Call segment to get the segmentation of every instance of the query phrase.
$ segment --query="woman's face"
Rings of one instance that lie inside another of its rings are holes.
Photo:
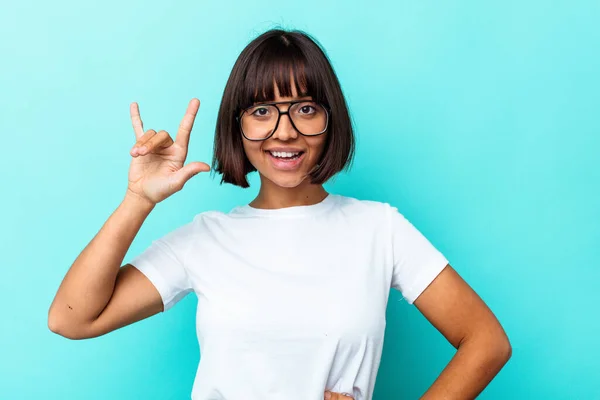
[[[294,129],[288,115],[281,115],[277,129],[269,139],[261,141],[251,141],[243,138],[243,144],[245,152],[250,162],[264,178],[281,187],[292,188],[299,186],[307,177],[309,173],[315,166],[323,151],[327,132],[316,136],[304,136]],[[298,97],[296,88],[292,87],[292,97],[280,97],[278,89],[275,85],[275,98],[273,102],[304,100],[310,100],[312,97]],[[299,157],[291,159],[282,158],[283,154],[274,155],[273,152],[280,152],[295,153],[300,152]],[[276,105],[282,112],[288,110],[289,104],[284,103]]]

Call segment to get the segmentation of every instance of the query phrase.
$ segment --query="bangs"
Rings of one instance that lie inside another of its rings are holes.
[[[275,101],[275,84],[281,97],[293,97],[292,87],[296,88],[298,97],[312,96],[313,100],[325,104],[325,97],[321,90],[323,86],[309,64],[307,59],[300,49],[290,42],[274,39],[262,43],[250,57],[255,60],[249,63],[241,92],[239,108],[244,109],[258,102],[264,102]]]

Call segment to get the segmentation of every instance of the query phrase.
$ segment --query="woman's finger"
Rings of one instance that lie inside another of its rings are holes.
[[[152,129],[150,129],[141,136],[134,145],[130,151],[130,155],[135,156],[140,155],[139,153],[139,149],[147,143],[152,137],[156,135],[156,131]]]
[[[328,391],[326,391],[324,397],[325,400],[354,400],[354,399],[345,393],[342,394]]]
[[[167,131],[161,130],[144,143],[138,148],[138,154],[143,155],[151,153],[166,148],[170,146],[174,143]]]
[[[138,140],[144,135],[143,123],[140,116],[139,107],[138,103],[134,102],[130,106],[130,114],[135,135]]]
[[[190,135],[200,104],[200,102],[197,98],[193,98],[189,103],[185,114],[180,124],[176,137],[175,142],[183,148],[187,149],[189,143],[189,139]]]
[[[206,172],[210,171],[210,167],[208,164],[201,162],[192,162],[182,168],[173,174],[173,180],[177,188],[181,189],[185,183],[195,175],[201,172]]]

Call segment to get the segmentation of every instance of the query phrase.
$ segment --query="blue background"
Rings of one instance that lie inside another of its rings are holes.
[[[340,2],[120,1],[84,2],[62,0],[51,2],[4,2],[0,16],[0,134],[2,138],[0,226],[1,266],[0,399],[188,399],[199,357],[194,328],[195,295],[188,296],[172,310],[93,340],[71,341],[51,333],[47,327],[47,309],[67,269],[121,201],[126,189],[130,147],[135,141],[128,114],[129,103],[138,100],[146,127],[175,132],[190,97],[199,97],[202,103],[190,144],[189,161],[210,161],[216,116],[224,85],[238,54],[252,38],[275,25],[306,30],[324,44],[342,83],[357,128],[358,150],[353,169],[325,185],[330,192],[391,203],[399,208],[449,259],[498,316],[512,341],[513,357],[480,398],[487,399],[555,399],[600,398],[600,322],[597,309],[600,302],[600,170],[598,166],[600,145],[600,3],[596,1],[436,1]],[[426,390],[455,351],[418,311],[391,291],[385,346],[374,399],[415,399]],[[256,174],[249,190],[219,185],[219,179],[202,173],[155,209],[143,226],[124,261],[142,251],[154,239],[187,222],[198,212],[213,209],[225,211],[251,200],[259,188]]]

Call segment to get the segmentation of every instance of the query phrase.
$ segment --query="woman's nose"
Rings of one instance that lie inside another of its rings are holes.
[[[273,136],[283,141],[298,138],[298,133],[291,123],[290,117],[288,113],[280,115],[280,120],[275,132],[274,132]]]

